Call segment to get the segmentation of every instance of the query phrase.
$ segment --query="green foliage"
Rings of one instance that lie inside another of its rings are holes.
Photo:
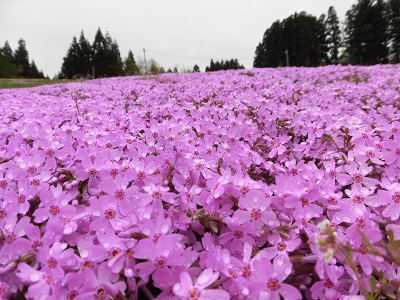
[[[304,11],[290,16],[282,21],[275,21],[270,28],[267,29],[260,44],[256,48],[254,63],[254,67],[275,67],[287,65],[287,57],[291,66],[317,66],[327,60],[325,36],[325,18],[323,15],[318,21],[316,17],[306,14]]]
[[[139,73],[139,69],[134,58],[134,56],[131,50],[129,50],[128,56],[124,61],[124,71],[126,75],[138,75]]]
[[[18,48],[15,50],[14,55],[14,60],[17,65],[17,66],[21,68],[18,74],[18,76],[26,78],[30,78],[31,74],[29,59],[29,55],[27,50],[25,41],[21,38],[18,42]]]
[[[227,60],[225,61],[223,60],[214,62],[212,58],[209,65],[211,66],[207,66],[205,70],[206,72],[210,72],[222,70],[227,70],[232,69],[236,70],[240,69],[244,69],[244,66],[239,64],[238,59],[234,58],[236,59]]]
[[[34,61],[29,64],[29,57],[28,52],[26,48],[26,42],[21,38],[18,42],[18,47],[13,54],[13,52],[7,40],[2,48],[0,48],[0,78],[15,78],[19,77],[30,78],[44,78],[43,72],[39,71]]]
[[[388,38],[390,46],[390,51],[389,58],[392,63],[400,63],[400,0],[389,0],[387,4],[388,34]]]
[[[388,62],[387,29],[387,20],[385,14],[385,3],[381,0],[359,0],[346,14],[345,28],[346,36],[346,54],[350,64],[370,65]]]
[[[99,28],[95,36],[93,44],[92,46],[84,35],[82,30],[78,43],[77,37],[73,37],[73,41],[64,58],[60,76],[60,78],[87,77],[94,75],[94,77],[107,77],[120,76],[125,74],[123,67],[124,67],[120,54],[119,47],[116,41],[113,41],[111,37],[108,33],[104,36]]]
[[[331,6],[328,11],[327,17],[325,21],[325,30],[327,50],[328,62],[330,64],[339,64],[339,49],[341,46],[341,31],[338,18],[335,10],[333,6]]]
[[[93,65],[95,72],[95,77],[111,77],[120,76],[124,75],[122,59],[121,58],[118,44],[114,39],[114,42],[108,32],[104,36],[99,28],[96,34],[92,48],[93,48]]]
[[[13,53],[7,41],[6,41],[3,47],[4,48],[0,48],[0,78],[12,78],[17,77],[17,76],[20,71],[15,62],[13,55]]]
[[[31,64],[30,65],[30,78],[45,78],[43,74],[43,72],[39,71],[34,61],[32,60]]]

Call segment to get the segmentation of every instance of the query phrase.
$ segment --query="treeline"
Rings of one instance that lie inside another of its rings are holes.
[[[244,66],[239,64],[238,59],[233,59],[224,61],[224,60],[214,62],[211,58],[210,65],[205,68],[205,69],[206,72],[210,72],[222,70],[226,70],[233,69],[235,70],[240,69],[244,69]]]
[[[45,78],[43,72],[38,70],[38,69],[33,59],[31,62],[29,59],[29,54],[26,47],[26,43],[22,38],[18,42],[18,47],[14,52],[11,48],[7,40],[2,48],[0,46],[0,78],[14,78],[18,77],[27,78]]]
[[[336,64],[370,65],[384,63],[400,63],[400,0],[360,0],[347,11],[345,22],[341,26],[334,7],[330,7],[326,15],[324,14],[317,18],[304,12],[296,13],[281,21],[277,20],[266,30],[262,40],[256,48],[253,66],[258,67],[299,66],[315,66]]]
[[[116,41],[112,39],[108,32],[104,36],[100,28],[99,28],[95,35],[93,43],[88,42],[82,30],[79,40],[75,37],[74,37],[65,57],[63,59],[63,63],[58,78],[92,77],[92,78],[103,77],[109,77],[140,74],[131,50],[129,51],[128,56],[124,61],[122,61],[118,45]]]

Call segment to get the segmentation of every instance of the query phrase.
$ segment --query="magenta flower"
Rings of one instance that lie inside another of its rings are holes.
[[[66,248],[69,246],[65,243],[55,242],[48,251],[42,247],[38,248],[37,259],[42,266],[41,271],[47,274],[54,280],[58,280],[62,281],[65,275],[66,270],[76,269],[78,261],[78,257],[74,254],[74,250],[71,248]]]
[[[250,295],[259,299],[274,299],[279,300],[281,296],[284,299],[302,299],[301,293],[293,286],[283,282],[292,271],[292,266],[289,260],[283,256],[277,256],[271,264],[270,258],[262,258],[254,262],[253,267],[254,265],[255,280],[249,284],[250,290]]]
[[[229,293],[222,289],[207,289],[207,287],[217,280],[219,276],[219,272],[214,272],[208,268],[203,271],[198,277],[194,284],[190,275],[185,271],[180,274],[180,282],[175,284],[173,288],[174,295],[181,299],[210,299],[214,298],[223,300],[224,299],[229,299]]]
[[[197,254],[191,251],[189,247],[187,250],[192,254],[190,258],[183,252],[185,252],[181,244],[182,236],[177,234],[168,234],[170,235],[161,236],[155,241],[149,238],[141,239],[136,246],[133,254],[135,258],[144,259],[148,261],[139,263],[135,267],[140,277],[145,281],[147,281],[148,276],[157,270],[171,266],[190,266],[193,261],[197,258]],[[189,261],[185,260],[189,258]]]

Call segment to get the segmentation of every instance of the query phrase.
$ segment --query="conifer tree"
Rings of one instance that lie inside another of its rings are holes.
[[[131,50],[129,50],[127,58],[124,61],[124,70],[125,74],[130,76],[133,75],[138,75],[139,73],[139,69],[134,58],[134,56]]]
[[[268,28],[264,34],[262,42],[258,46],[256,50],[253,66],[257,67],[275,67],[287,65],[287,58],[291,66],[318,66],[326,59],[324,25],[322,21],[313,16],[309,15],[304,12],[300,12],[290,16],[282,21],[275,21],[270,28]]]
[[[120,56],[119,47],[116,41],[113,41],[108,33],[104,36],[99,28],[95,36],[94,42],[92,47],[93,49],[93,65],[95,69],[95,77],[107,77],[120,76],[124,74],[123,68],[123,64]]]
[[[17,66],[14,60],[13,53],[13,52],[7,40],[4,45],[0,50],[0,78],[12,78],[17,77],[17,76],[20,71]]]
[[[84,32],[82,31],[79,39],[79,43],[77,49],[77,57],[78,61],[76,67],[76,73],[78,73],[83,74],[86,78],[86,76],[90,76],[92,72],[92,49],[91,45],[84,35]]]
[[[388,15],[387,13],[388,20],[388,37],[390,45],[390,62],[395,63],[400,63],[400,0],[388,0]]]
[[[21,38],[18,42],[18,48],[15,50],[14,55],[14,60],[16,64],[20,67],[20,71],[18,74],[18,76],[29,78],[31,74],[29,59],[29,55],[27,50],[26,47],[26,42],[22,39]]]
[[[339,50],[341,46],[341,31],[338,17],[335,10],[332,5],[328,10],[328,14],[325,23],[326,36],[327,50],[327,54],[330,64],[339,64]]]
[[[67,54],[63,59],[62,70],[61,68],[62,77],[65,78],[74,78],[72,77],[79,73],[78,69],[77,71],[77,65],[78,67],[80,61],[79,54],[79,45],[75,36],[74,36],[71,44],[69,50],[68,48]]]
[[[346,53],[351,64],[369,65],[387,62],[388,57],[387,36],[387,27],[385,15],[385,6],[383,0],[359,0],[346,14],[346,29]]]
[[[39,70],[38,70],[36,65],[34,61],[33,59],[30,65],[30,78],[41,78],[40,75]]]

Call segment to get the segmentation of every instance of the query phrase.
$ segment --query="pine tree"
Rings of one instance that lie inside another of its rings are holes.
[[[390,44],[390,61],[393,63],[400,63],[400,0],[388,0],[388,12],[387,16],[388,20],[388,37]]]
[[[77,67],[79,64],[80,60],[79,55],[79,45],[75,36],[74,36],[71,44],[69,50],[68,48],[67,54],[63,59],[62,70],[61,68],[62,77],[65,78],[74,78],[72,77],[78,74],[79,74],[79,69],[78,71]]]
[[[21,38],[18,42],[18,48],[15,50],[14,55],[14,59],[16,63],[21,69],[18,75],[22,77],[29,78],[31,74],[29,59],[29,55],[27,50],[25,41]]]
[[[116,41],[112,39],[108,32],[104,37],[99,27],[95,37],[94,42],[92,47],[93,49],[93,63],[95,70],[95,77],[105,77],[122,76],[124,73],[122,60],[120,56],[119,47]]]
[[[85,37],[83,31],[82,31],[79,39],[79,43],[77,49],[77,58],[76,73],[78,73],[82,74],[86,77],[90,76],[92,72],[92,48],[89,42]]]
[[[200,69],[198,65],[196,63],[193,68],[193,73],[201,72],[200,71]]]
[[[36,65],[34,61],[33,59],[30,65],[30,78],[41,78],[40,75],[39,70],[38,70]]]
[[[383,0],[372,1],[374,0],[359,0],[346,14],[346,53],[351,64],[371,65],[374,64],[387,62],[388,57],[387,36],[387,26],[385,16],[385,6]]]
[[[95,77],[102,77],[105,75],[104,64],[106,48],[106,42],[100,28],[97,30],[94,41],[92,46],[93,52],[93,60],[92,58]]]
[[[341,46],[341,31],[338,18],[335,10],[333,6],[329,7],[329,8],[327,17],[325,21],[326,38],[327,46],[327,53],[330,64],[339,64],[339,50]]]
[[[318,22],[316,26],[317,30],[318,46],[318,59],[319,65],[325,65],[330,63],[328,55],[327,31],[326,24],[326,16],[327,15],[323,14],[319,17]]]
[[[139,69],[134,58],[134,56],[131,50],[129,50],[128,55],[128,56],[124,61],[124,71],[126,75],[138,75],[139,73]]]
[[[326,60],[326,52],[324,49],[324,24],[315,17],[307,14],[304,11],[290,16],[282,21],[275,21],[270,28],[268,28],[264,34],[262,42],[257,46],[253,65],[256,67],[276,67],[286,65],[286,52],[289,59],[290,65],[299,66],[316,66],[320,65],[322,61]]]
[[[13,56],[13,52],[7,40],[2,48],[0,48],[0,78],[12,78],[17,77],[18,73],[22,70],[22,68],[18,69]]]

